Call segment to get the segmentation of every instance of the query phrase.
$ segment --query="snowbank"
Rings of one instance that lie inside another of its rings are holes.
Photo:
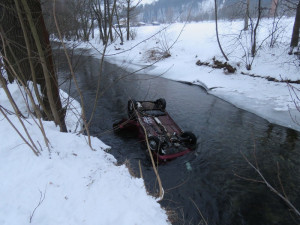
[[[270,34],[272,27],[272,19],[262,19],[258,35],[258,41],[259,51],[253,62],[251,71],[246,70],[246,65],[251,59],[247,55],[250,51],[250,38],[244,33],[240,36],[244,21],[219,21],[220,39],[224,49],[228,55],[231,64],[237,67],[236,74],[225,74],[222,70],[196,65],[197,60],[204,62],[212,61],[212,57],[225,61],[222,57],[216,41],[215,28],[215,23],[211,21],[198,23],[189,23],[185,25],[181,23],[169,25],[139,27],[133,28],[137,34],[136,39],[120,45],[116,42],[109,47],[107,53],[107,60],[132,71],[151,65],[154,61],[148,59],[152,49],[164,49],[172,46],[176,42],[170,50],[171,56],[141,71],[147,74],[156,76],[163,74],[164,78],[180,81],[185,81],[206,87],[209,93],[217,96],[233,104],[238,107],[254,113],[266,119],[271,122],[295,129],[300,131],[300,126],[295,123],[291,117],[299,117],[299,113],[296,109],[286,83],[269,81],[263,77],[279,79],[300,80],[299,61],[295,56],[288,56],[289,45],[294,18],[283,18],[278,23],[278,30],[274,47],[270,48]],[[93,46],[101,50],[100,40],[94,40]],[[262,77],[251,77],[253,73]],[[250,74],[244,76],[242,73]],[[163,28],[167,28],[160,32]],[[295,84],[299,88],[300,86]]]
[[[64,225],[69,224],[75,225],[118,224],[127,225],[140,224],[168,224],[166,214],[154,198],[146,194],[143,180],[131,176],[125,166],[116,166],[116,159],[105,151],[110,148],[96,138],[92,138],[93,152],[89,147],[85,136],[72,133],[61,133],[53,122],[43,121],[47,136],[50,142],[50,149],[46,147],[42,134],[32,118],[23,119],[32,139],[41,151],[41,155],[37,158],[4,117],[0,113],[0,135],[1,139],[0,156],[0,177],[1,181],[0,190],[0,225],[39,224],[47,225],[58,224]],[[19,90],[16,84],[11,84],[9,87],[24,116],[28,114]],[[77,127],[75,115],[71,111],[76,112],[81,107],[71,98],[73,104],[69,110],[68,129],[73,130]],[[0,87],[0,105],[6,109],[12,110],[3,89]],[[23,130],[16,116],[7,112],[8,117],[19,131]]]

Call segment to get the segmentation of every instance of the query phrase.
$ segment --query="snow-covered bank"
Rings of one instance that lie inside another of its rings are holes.
[[[23,119],[31,137],[35,143],[41,150],[41,155],[36,157],[0,112],[0,137],[1,141],[0,154],[0,177],[1,181],[0,190],[0,225],[39,224],[47,225],[58,224],[64,225],[69,224],[75,225],[112,224],[131,224],[167,224],[167,215],[154,198],[146,194],[143,180],[131,176],[125,166],[117,166],[115,158],[104,151],[110,148],[96,138],[92,138],[93,152],[89,147],[85,136],[72,133],[61,133],[53,122],[42,121],[51,146],[49,151],[45,144],[40,130],[31,118]],[[16,84],[11,84],[9,88],[24,115],[28,115],[23,99]],[[79,105],[70,99],[73,103],[68,116],[68,130],[75,130],[77,121],[72,112],[78,111]],[[12,109],[3,90],[0,86],[0,106],[12,111]],[[16,116],[8,112],[7,116],[22,134],[26,136]]]
[[[300,126],[294,122],[291,116],[300,118],[300,113],[296,110],[286,83],[274,82],[262,78],[243,75],[242,72],[266,77],[273,77],[279,79],[300,80],[299,63],[294,55],[287,55],[294,18],[285,18],[278,22],[278,33],[276,33],[276,42],[273,48],[268,47],[270,43],[270,34],[272,27],[272,19],[263,19],[258,35],[258,41],[259,51],[253,62],[251,71],[246,70],[245,66],[251,59],[247,55],[250,51],[250,37],[244,33],[240,36],[243,25],[243,21],[232,22],[224,21],[219,21],[220,36],[221,42],[225,51],[228,55],[231,64],[238,68],[235,74],[225,74],[222,70],[196,65],[197,60],[206,61],[211,61],[213,57],[224,61],[217,44],[215,32],[215,25],[213,21],[185,24],[177,23],[170,25],[135,27],[137,35],[136,39],[120,45],[116,42],[109,46],[106,59],[111,62],[130,70],[137,70],[154,62],[149,59],[152,49],[162,49],[166,47],[171,47],[183,28],[181,36],[170,50],[171,56],[141,71],[146,74],[157,76],[163,74],[164,78],[181,81],[186,81],[207,87],[209,93],[217,96],[241,108],[254,113],[266,119],[271,122],[295,129],[300,131]],[[93,45],[98,49],[102,49],[99,40],[94,40]],[[148,39],[154,34],[167,26],[167,29]],[[299,88],[299,84],[294,85]]]

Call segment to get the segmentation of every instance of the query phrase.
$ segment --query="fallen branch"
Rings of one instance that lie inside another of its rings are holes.
[[[246,75],[252,77],[265,79],[269,81],[281,83],[287,83],[296,84],[300,84],[300,80],[295,80],[295,81],[288,79],[281,79],[279,80],[273,77],[269,76],[264,76],[253,74],[252,74],[245,72],[241,72],[242,75]]]
[[[208,62],[201,62],[199,59],[196,63],[196,65],[201,66],[206,66],[216,69],[224,69],[224,71],[230,73],[234,73],[236,72],[236,68],[232,66],[227,62],[224,62],[224,63],[220,61],[215,59],[215,57],[211,60],[213,60],[213,64],[212,64]]]

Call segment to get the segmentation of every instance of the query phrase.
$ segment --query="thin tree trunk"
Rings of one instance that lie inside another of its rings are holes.
[[[26,0],[21,0],[22,4],[24,8],[33,37],[35,44],[37,48],[40,61],[43,71],[46,87],[46,91],[54,121],[60,128],[63,133],[67,131],[65,122],[64,120],[65,116],[65,112],[62,107],[60,99],[58,86],[57,80],[55,74],[54,66],[52,56],[51,48],[49,40],[49,36],[46,30],[44,20],[43,20],[40,2],[35,0],[26,2]],[[39,16],[35,22],[31,13],[31,9],[34,12],[38,12]],[[38,30],[36,26],[38,26],[40,31],[41,37],[39,35]],[[44,51],[43,46],[45,49]]]
[[[46,30],[42,14],[41,6],[39,0],[21,0],[12,0],[10,1],[3,1],[0,5],[0,11],[3,12],[0,18],[0,26],[1,34],[4,40],[0,40],[0,48],[2,55],[5,55],[5,67],[11,81],[15,79],[21,81],[22,84],[27,85],[27,81],[31,80],[34,82],[35,92],[38,92],[36,85],[36,83],[40,84],[42,95],[42,102],[39,100],[45,114],[43,115],[44,119],[52,120],[61,127],[61,131],[66,131],[64,116],[65,114],[62,108],[59,93],[52,57],[51,47],[49,41],[49,36]]]
[[[119,16],[117,8],[115,11],[117,20],[118,27],[120,35],[119,35],[121,40],[121,44],[122,46],[124,42],[123,35],[120,24],[119,20]]]
[[[88,137],[88,143],[91,149],[92,149],[91,137],[89,132],[88,123],[87,125],[85,110],[83,96],[80,89],[76,78],[73,69],[72,65],[71,60],[67,52],[67,49],[65,43],[63,42],[62,35],[59,28],[56,16],[56,8],[55,3],[56,5],[56,0],[53,0],[53,11],[54,21],[57,29],[58,35],[63,47],[68,63],[69,68],[74,82],[77,90],[80,97],[80,101],[82,110],[82,117],[83,121]]]
[[[272,0],[270,14],[270,16],[275,17],[276,17],[278,5],[278,0]]]
[[[94,38],[94,19],[91,19],[91,25],[89,27],[88,31],[88,35],[89,37],[91,33],[92,34],[92,38]]]
[[[108,1],[104,0],[104,19],[103,28],[104,36],[104,40],[103,44],[105,45],[108,41],[108,34],[107,23],[108,25],[107,16],[107,2]]]
[[[300,0],[299,1],[297,7],[297,8],[294,24],[292,36],[290,45],[291,49],[289,53],[290,54],[292,54],[293,48],[297,47],[299,42],[299,37],[300,21]]]
[[[25,47],[26,45],[23,38],[19,38],[23,36],[22,29],[18,26],[19,22],[15,6],[13,1],[4,1],[0,3],[0,10],[1,14],[0,19],[0,30],[1,34],[5,40],[5,42],[0,41],[0,48],[2,55],[5,55],[8,61],[4,62],[8,76],[9,83],[14,81],[14,76],[12,72],[9,68],[8,62],[14,62],[10,63],[14,70],[25,83],[26,80],[30,80],[30,68],[27,62],[27,51]],[[7,43],[9,41],[11,48],[7,47]],[[6,50],[6,53],[3,51]],[[15,57],[18,56],[18,59]]]
[[[0,106],[0,111],[6,119],[11,125],[23,140],[31,149],[36,156],[39,156],[40,153],[39,152],[31,138],[26,127],[25,126],[19,115],[17,115],[18,118],[20,123],[22,126],[27,136],[30,140],[31,144],[27,141],[17,128],[16,128],[12,122],[7,116],[5,112],[3,111],[1,107]]]
[[[130,0],[127,0],[127,22],[126,20],[127,24],[127,42],[130,38]]]
[[[113,42],[112,26],[112,22],[111,15],[113,15],[113,11],[114,11],[115,4],[113,4],[113,6],[110,12],[110,7],[109,0],[107,0],[107,14],[108,18],[107,22],[108,26],[108,31],[111,43],[112,42]]]
[[[249,23],[248,25],[249,19],[249,10],[250,0],[247,0],[246,5],[246,11],[244,21],[244,30],[248,30],[248,29]]]
[[[217,4],[216,0],[214,0],[215,6],[215,19],[216,31],[217,41],[221,52],[223,56],[226,60],[227,61],[229,60],[224,52],[220,43],[218,31],[218,24],[217,20],[218,22],[217,9]]]
[[[272,30],[270,43],[270,47],[273,48],[276,41],[275,34],[277,30],[278,26],[278,22],[276,22],[278,5],[278,0],[274,0],[272,1],[271,12],[271,16],[273,17]]]
[[[3,76],[0,70],[0,84],[1,84],[4,91],[5,91],[6,95],[10,102],[16,114],[18,114],[18,115],[23,117],[23,116],[14,100],[10,92],[9,91],[8,87],[7,89],[6,81]]]
[[[100,35],[100,39],[102,40],[103,46],[105,43],[105,39],[103,30],[104,30],[103,22],[102,19],[103,21],[103,16],[101,7],[100,2],[99,0],[97,0],[97,2],[96,0],[92,6],[94,13],[96,17],[96,21],[97,19]]]
[[[258,16],[257,21],[255,27],[253,31],[253,36],[252,40],[251,55],[253,57],[255,57],[256,53],[256,43],[257,35],[257,31],[261,17],[261,0],[258,0]]]
[[[47,118],[51,118],[51,116],[48,111],[44,104],[44,103],[41,98],[39,92],[37,85],[37,78],[34,66],[32,60],[31,51],[32,47],[30,44],[29,36],[25,25],[24,20],[22,16],[21,9],[18,1],[16,0],[15,0],[15,4],[16,6],[17,12],[21,26],[23,32],[24,40],[25,40],[28,57],[28,61],[30,66],[32,77],[33,85],[35,93],[36,96],[39,103],[42,108],[44,113],[46,114]]]
[[[99,19],[97,19],[100,32],[100,38],[102,41],[104,45],[104,35],[103,28],[104,30],[102,20],[102,14],[100,10],[99,14],[101,14],[96,17]]]

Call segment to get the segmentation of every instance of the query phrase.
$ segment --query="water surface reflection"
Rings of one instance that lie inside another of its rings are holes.
[[[283,188],[290,201],[299,209],[300,208],[299,171],[300,148],[299,133],[293,130],[272,124],[255,115],[239,109],[226,102],[208,94],[198,86],[190,86],[164,79],[141,75],[129,76],[116,83],[115,79],[128,73],[109,63],[105,63],[103,74],[101,78],[101,91],[114,83],[99,99],[90,132],[112,147],[111,153],[121,162],[129,159],[132,168],[138,174],[138,162],[141,161],[143,173],[148,190],[153,193],[157,187],[155,177],[145,153],[145,149],[138,139],[118,136],[111,132],[112,124],[126,116],[127,100],[133,98],[140,100],[150,100],[164,97],[167,102],[167,109],[175,121],[185,130],[191,131],[197,135],[199,145],[195,152],[184,156],[159,167],[159,171],[165,191],[165,197],[161,204],[168,209],[175,211],[177,215],[173,224],[204,224],[199,210],[209,225],[220,224],[295,224],[299,221],[283,202],[263,184],[259,182],[260,178],[244,159],[242,153],[254,164],[258,166],[261,172],[272,185],[281,192]],[[83,56],[73,60],[80,62],[76,72],[83,93],[88,118],[93,105],[99,72],[99,59],[87,56]],[[59,64],[60,81],[69,75],[65,65]],[[77,97],[75,89],[71,86],[71,95]],[[67,89],[69,84],[65,83],[62,88]]]

